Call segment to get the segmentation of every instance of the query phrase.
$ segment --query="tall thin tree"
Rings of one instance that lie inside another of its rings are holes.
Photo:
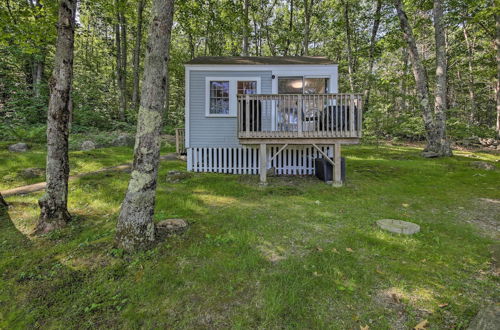
[[[169,57],[170,39],[172,27],[174,6],[174,0],[153,0],[152,18],[149,30],[148,44],[146,54],[140,105],[138,116],[138,120],[133,167],[126,195],[122,205],[117,225],[116,239],[119,246],[128,251],[146,248],[155,240],[155,228],[153,220],[160,149],[160,133],[164,115],[165,95],[167,80],[167,66]]]
[[[495,14],[496,28],[496,34],[495,43],[496,53],[497,71],[496,94],[496,113],[497,111],[496,127],[497,135],[500,139],[500,14],[496,13],[498,14]]]
[[[139,108],[139,90],[140,62],[141,48],[143,33],[142,24],[143,26],[143,15],[145,4],[145,0],[138,0],[137,13],[137,26],[135,42],[133,58],[133,80],[132,103],[135,111]]]
[[[370,41],[370,45],[368,59],[369,65],[368,72],[365,85],[366,85],[364,105],[364,109],[366,112],[369,108],[369,104],[373,77],[372,78],[373,73],[373,69],[375,57],[375,53],[376,39],[380,23],[381,17],[382,0],[377,0],[375,6],[374,19]]]
[[[425,151],[431,152],[437,156],[444,156],[451,155],[451,148],[446,138],[446,134],[445,130],[446,126],[444,111],[439,114],[438,124],[435,123],[433,112],[430,102],[427,73],[420,58],[414,36],[401,0],[395,0],[394,2],[399,19],[404,38],[408,47],[409,56],[411,61],[416,84],[417,95],[422,111],[422,116],[426,133],[427,144]],[[444,105],[441,98],[440,106]],[[440,44],[437,48],[443,50]],[[444,78],[442,72],[440,79]],[[442,85],[438,86],[442,90]],[[442,84],[441,79],[439,84]],[[439,108],[437,111],[441,111]]]
[[[69,161],[68,152],[68,145],[70,110],[70,95],[73,73],[74,39],[75,23],[77,0],[60,0],[58,23],[58,35],[57,39],[54,70],[49,82],[50,94],[47,124],[47,149],[46,178],[47,184],[46,193],[39,201],[41,212],[36,229],[36,233],[44,233],[63,226],[72,218],[67,210],[68,192]]]
[[[434,111],[435,115],[434,130],[435,138],[432,145],[428,146],[429,151],[435,152],[441,156],[450,156],[452,153],[449,141],[446,134],[446,122],[447,100],[447,56],[445,32],[445,26],[443,14],[443,7],[442,0],[434,0],[434,6],[433,10],[436,48],[436,86]]]

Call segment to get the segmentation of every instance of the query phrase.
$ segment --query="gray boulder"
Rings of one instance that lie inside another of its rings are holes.
[[[45,175],[45,169],[43,168],[26,168],[20,172],[20,175],[24,178],[28,179],[35,178]]]
[[[469,325],[468,330],[483,330],[498,329],[500,322],[500,306],[495,305],[491,305],[484,308],[483,307]]]
[[[81,145],[81,148],[79,148],[83,151],[87,151],[95,149],[96,147],[95,143],[93,141],[87,140],[88,141],[84,141]]]
[[[184,232],[188,228],[188,224],[185,220],[181,219],[167,219],[157,223],[155,227],[156,227],[156,235],[159,239],[160,238],[166,237],[175,234],[180,234]]]
[[[112,145],[115,146],[134,146],[135,142],[135,138],[133,136],[122,134],[123,135],[119,135],[116,139],[113,140]]]
[[[17,144],[10,145],[8,148],[9,151],[12,152],[26,152],[28,149],[28,145],[25,143],[15,143]]]
[[[471,165],[476,168],[486,170],[495,170],[496,168],[494,165],[484,161],[474,161],[476,162],[471,162]]]
[[[439,157],[439,154],[431,151],[425,151],[421,153],[424,158],[434,158]]]

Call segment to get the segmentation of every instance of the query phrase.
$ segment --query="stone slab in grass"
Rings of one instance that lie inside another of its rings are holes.
[[[394,233],[410,235],[417,233],[421,230],[419,225],[413,223],[400,220],[388,219],[377,220],[377,225],[382,229]]]

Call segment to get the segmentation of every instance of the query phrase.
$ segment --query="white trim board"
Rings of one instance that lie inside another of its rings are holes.
[[[185,148],[189,148],[190,146],[190,101],[189,103],[190,97],[190,77],[189,68],[185,66]]]
[[[234,77],[206,76],[205,79],[205,117],[210,118],[218,118],[237,117],[237,81],[257,81],[257,94],[261,94],[261,76],[256,76]],[[229,114],[210,114],[210,81],[229,81]]]

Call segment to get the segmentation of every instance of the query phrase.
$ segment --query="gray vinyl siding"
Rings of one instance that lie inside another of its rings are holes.
[[[206,117],[205,109],[207,100],[205,100],[206,94],[205,90],[206,86],[205,81],[207,77],[260,77],[261,81],[261,94],[272,94],[272,71],[199,71],[191,70],[189,78],[189,135],[190,147],[233,147],[240,146],[237,136],[237,117]],[[270,127],[271,118],[262,118],[264,128]]]

